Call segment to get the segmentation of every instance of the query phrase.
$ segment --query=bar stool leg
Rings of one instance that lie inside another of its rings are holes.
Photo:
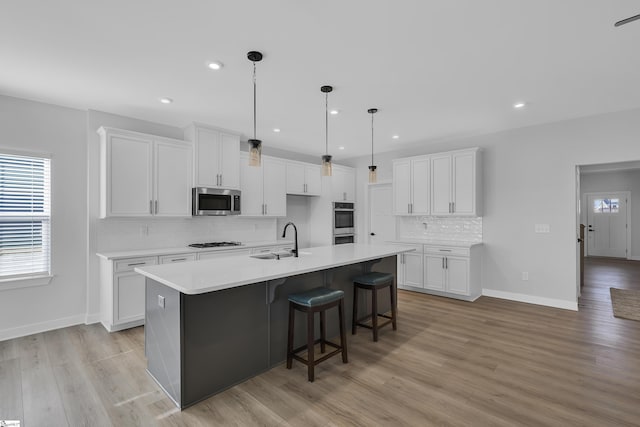
[[[314,312],[310,308],[307,312],[307,348],[308,354],[307,358],[308,362],[308,380],[313,383],[314,379],[314,331]]]
[[[326,339],[326,335],[325,310],[320,311],[320,318],[321,340],[321,354],[325,353],[326,349],[325,345]]]
[[[295,310],[292,302],[289,302],[289,309],[288,332],[287,355],[287,360],[286,365],[287,369],[292,369],[293,344],[294,332]]]
[[[353,301],[352,322],[352,335],[356,335],[357,323],[357,310],[358,306],[357,299],[358,291],[358,287],[355,283],[354,285],[353,296]]]
[[[394,287],[392,283],[389,287],[390,293],[390,297],[392,316],[392,326],[393,330],[397,330],[397,326],[396,322],[397,316],[396,300],[395,296]]]
[[[374,342],[378,342],[378,321],[377,296],[377,292],[376,288],[372,288],[372,322],[373,336]]]
[[[343,363],[348,363],[347,346],[345,330],[343,315],[343,299],[341,299],[338,306],[339,315],[341,347],[342,347],[342,359]]]

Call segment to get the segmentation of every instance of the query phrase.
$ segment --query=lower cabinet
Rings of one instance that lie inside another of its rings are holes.
[[[416,251],[404,254],[398,257],[398,284],[399,288],[472,301],[478,298],[482,294],[481,277],[481,245],[474,245],[469,248],[463,247],[453,247],[426,245],[416,245]]]

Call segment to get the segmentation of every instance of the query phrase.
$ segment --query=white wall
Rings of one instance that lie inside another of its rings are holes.
[[[0,150],[9,149],[51,154],[52,164],[52,270],[54,277],[49,285],[0,291],[0,340],[82,322],[84,318],[85,301],[86,227],[86,164],[84,160],[86,153],[85,113],[77,110],[4,96],[0,96]]]
[[[561,307],[576,308],[576,226],[575,165],[640,160],[640,145],[637,139],[640,134],[640,110],[627,111],[514,130],[441,143],[415,145],[389,153],[375,155],[379,180],[392,180],[391,159],[478,146],[483,149],[484,191],[483,236],[484,243],[482,283],[488,294]],[[366,183],[370,158],[362,157],[345,162],[358,168],[358,183]],[[534,224],[549,224],[551,232],[547,234],[534,234]],[[358,184],[358,200],[364,200],[366,184]],[[520,280],[523,271],[529,272],[529,281]],[[357,224],[365,224],[362,217]],[[361,208],[358,215],[364,215]]]
[[[582,223],[586,225],[587,200],[586,193],[623,191],[630,191],[631,193],[629,226],[631,227],[631,250],[630,257],[636,260],[640,260],[640,170],[630,170],[626,171],[616,171],[581,174],[581,181]]]

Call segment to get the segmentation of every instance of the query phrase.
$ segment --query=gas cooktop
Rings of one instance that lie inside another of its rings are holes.
[[[207,242],[205,243],[196,243],[187,245],[190,247],[197,248],[221,247],[228,246],[240,246],[243,244],[240,242]]]

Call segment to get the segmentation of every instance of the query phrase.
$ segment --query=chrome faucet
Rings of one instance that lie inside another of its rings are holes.
[[[282,238],[285,238],[286,234],[286,231],[289,225],[293,226],[294,230],[294,239],[295,237],[294,249],[292,252],[294,256],[294,257],[298,257],[298,237],[297,228],[293,222],[288,222],[285,226],[283,232]]]

